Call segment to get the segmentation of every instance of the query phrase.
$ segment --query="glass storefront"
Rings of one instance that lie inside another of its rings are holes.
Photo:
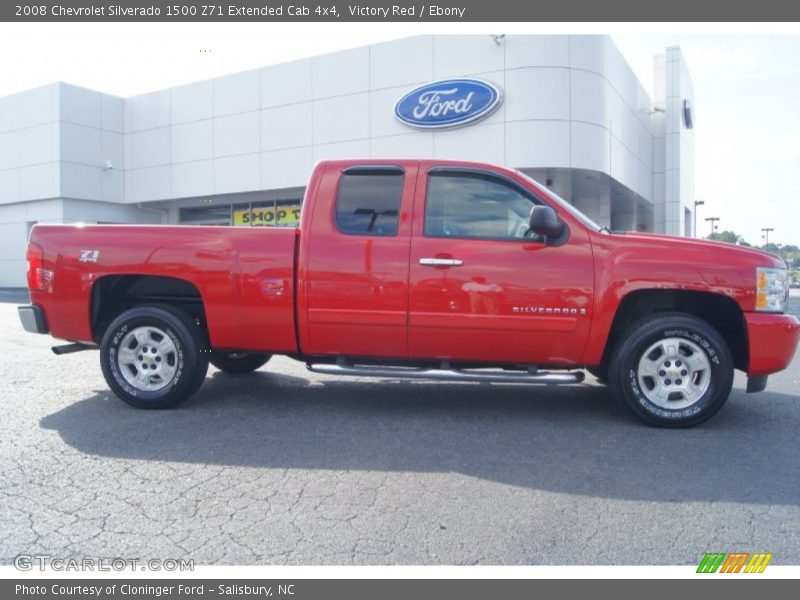
[[[217,204],[210,206],[179,208],[179,223],[187,225],[207,225],[240,226],[295,227],[299,226],[302,198],[289,198],[285,199],[260,200],[243,203]]]

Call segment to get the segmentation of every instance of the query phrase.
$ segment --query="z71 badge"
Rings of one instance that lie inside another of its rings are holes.
[[[99,250],[89,250],[85,249],[80,251],[79,262],[92,263],[96,263],[99,257]]]

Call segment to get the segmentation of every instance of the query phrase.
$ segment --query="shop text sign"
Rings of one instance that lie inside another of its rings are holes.
[[[234,226],[291,226],[295,227],[299,226],[300,212],[300,205],[294,206],[280,206],[276,209],[269,207],[238,210],[233,210],[233,222]]]

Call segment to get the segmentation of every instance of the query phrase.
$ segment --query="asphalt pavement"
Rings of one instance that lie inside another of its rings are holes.
[[[697,564],[705,552],[764,551],[774,553],[773,564],[800,564],[800,358],[787,371],[772,377],[766,393],[744,394],[745,378],[738,373],[728,405],[708,423],[690,430],[654,430],[629,417],[590,376],[583,385],[553,388],[499,385],[340,379],[308,373],[303,364],[277,357],[253,375],[231,376],[212,369],[199,393],[176,411],[142,411],[128,407],[108,392],[94,351],[58,357],[51,354],[52,338],[22,332],[14,304],[24,298],[0,289],[0,336],[7,350],[0,367],[0,563],[11,563],[18,554],[46,553],[58,557],[193,558],[197,564]],[[792,311],[800,315],[800,297],[792,296]]]

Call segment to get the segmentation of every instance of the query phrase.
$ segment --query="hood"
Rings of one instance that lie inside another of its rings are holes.
[[[771,266],[781,268],[787,268],[782,258],[775,254],[751,247],[737,245],[725,242],[670,235],[638,232],[626,232],[624,233],[611,233],[614,237],[635,240],[640,243],[649,241],[656,245],[661,246],[665,245],[679,247],[686,250],[693,250],[718,257],[721,255],[730,256],[730,260],[743,260],[758,263],[762,266]]]

